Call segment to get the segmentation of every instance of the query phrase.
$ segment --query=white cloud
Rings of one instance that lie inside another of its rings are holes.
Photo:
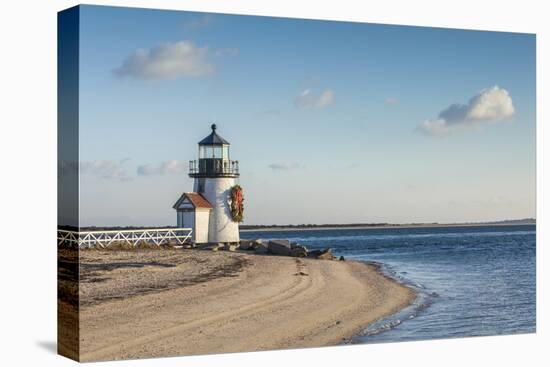
[[[334,102],[334,91],[330,89],[326,89],[319,94],[316,93],[310,89],[304,89],[295,99],[295,104],[297,107],[310,108],[322,108],[326,107],[330,105]]]
[[[448,125],[445,120],[441,119],[436,119],[434,120],[428,120],[424,121],[421,125],[419,125],[417,129],[422,132],[428,135],[435,136],[442,136],[448,134],[454,129]]]
[[[184,162],[176,160],[171,160],[169,161],[162,162],[159,164],[150,164],[142,165],[137,168],[137,174],[141,176],[161,175],[172,174],[181,174],[187,172],[187,166]]]
[[[289,170],[301,168],[301,165],[295,162],[285,162],[281,163],[273,163],[267,166],[273,170],[280,171],[287,171]]]
[[[513,116],[515,112],[512,99],[508,91],[497,86],[484,90],[470,99],[468,104],[453,104],[440,112],[437,119],[427,120],[417,127],[419,130],[429,135],[439,136],[449,134],[458,130],[477,128],[484,124],[500,122]]]
[[[468,113],[467,115],[467,119],[474,120],[496,120],[496,121],[511,117],[515,111],[512,99],[509,92],[496,86],[484,91],[470,100]]]
[[[124,181],[132,180],[128,174],[126,169],[125,164],[130,159],[124,159],[122,160],[105,160],[85,161],[81,161],[79,166],[80,168],[80,174],[87,175],[93,175],[105,179]]]
[[[198,48],[190,41],[180,41],[173,43],[164,43],[151,49],[139,49],[135,51],[127,57],[120,67],[113,70],[114,74],[120,77],[131,77],[139,79],[174,79],[180,77],[197,77],[207,75],[214,71],[214,67],[208,60],[209,51],[207,47]]]

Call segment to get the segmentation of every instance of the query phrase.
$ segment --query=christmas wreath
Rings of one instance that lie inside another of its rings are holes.
[[[244,200],[242,187],[240,185],[236,185],[231,188],[231,210],[232,220],[238,223],[243,222],[244,214],[244,207],[243,202]]]

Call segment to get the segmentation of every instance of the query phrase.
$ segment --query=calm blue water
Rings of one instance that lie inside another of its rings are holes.
[[[534,225],[512,226],[362,229],[260,232],[241,232],[242,238],[287,239],[301,243],[312,249],[331,247],[336,255],[343,255],[347,258],[381,263],[385,272],[416,289],[420,295],[414,304],[397,314],[372,324],[360,335],[354,338],[353,343],[366,343],[505,334],[531,333],[536,331],[536,250]]]

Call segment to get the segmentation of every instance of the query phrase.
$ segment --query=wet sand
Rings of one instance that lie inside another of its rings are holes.
[[[334,345],[344,342],[381,317],[394,313],[411,303],[415,296],[412,290],[382,275],[375,266],[351,261],[336,261],[198,250],[154,250],[108,251],[85,250],[80,252],[80,361],[87,361],[266,350]]]

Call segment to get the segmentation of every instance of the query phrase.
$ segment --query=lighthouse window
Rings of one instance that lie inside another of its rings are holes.
[[[214,146],[213,158],[222,158],[222,148],[221,146],[217,147],[219,146],[215,147]]]
[[[229,159],[229,146],[225,145],[223,147],[223,157],[221,158],[225,159]]]
[[[204,147],[205,151],[205,157],[203,158],[213,158],[213,147],[211,146],[206,146]]]
[[[202,146],[200,146],[199,149],[199,159],[207,158],[206,157],[206,147]]]
[[[229,159],[229,148],[227,145],[223,146],[209,145],[199,146],[199,159],[209,159],[213,158],[220,159]]]
[[[221,147],[211,146],[206,146],[202,147],[202,158],[210,159],[211,158],[221,158]]]

